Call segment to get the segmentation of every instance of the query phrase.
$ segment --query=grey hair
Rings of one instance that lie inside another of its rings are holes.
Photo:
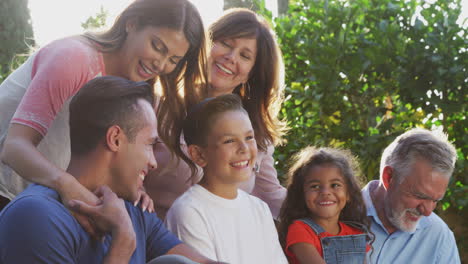
[[[380,176],[382,180],[383,169],[387,166],[391,166],[398,183],[401,183],[404,178],[408,175],[410,170],[416,159],[421,159],[429,163],[433,169],[443,174],[449,179],[454,169],[457,156],[455,148],[448,140],[447,135],[440,131],[431,131],[419,128],[414,128],[397,137],[383,152],[380,165]]]

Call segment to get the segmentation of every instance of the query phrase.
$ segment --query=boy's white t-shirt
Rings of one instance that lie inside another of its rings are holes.
[[[168,228],[183,241],[196,249],[205,256],[215,260],[231,263],[263,263],[267,264],[278,263],[288,263],[279,242],[277,233],[270,210],[265,202],[238,189],[238,196],[232,200],[222,198],[210,192],[200,185],[196,184],[175,201],[169,210],[165,220]]]

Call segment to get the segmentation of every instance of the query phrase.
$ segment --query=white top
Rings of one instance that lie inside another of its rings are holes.
[[[232,200],[222,198],[210,192],[201,186],[196,184],[176,200],[168,212],[166,219],[166,224],[169,229],[184,242],[198,250],[202,254],[214,260],[232,263],[255,263],[259,264],[288,263],[279,242],[277,233],[270,210],[267,204],[258,198],[250,195],[240,189],[236,198]]]
[[[101,53],[80,36],[74,36],[57,40],[43,47],[29,57],[27,61],[12,73],[0,85],[0,153],[3,147],[10,123],[15,123],[31,127],[44,136],[38,146],[38,150],[51,162],[60,168],[65,169],[69,162],[70,156],[70,145],[68,117],[70,100],[86,82],[98,76],[105,75],[103,58]],[[12,199],[30,183],[18,175],[6,164],[0,163],[0,195]]]

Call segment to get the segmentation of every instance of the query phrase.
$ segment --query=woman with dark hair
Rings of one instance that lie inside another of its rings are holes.
[[[57,40],[45,46],[30,56],[28,60],[11,74],[0,86],[0,150],[4,164],[0,167],[0,197],[11,199],[24,189],[30,180],[57,190],[64,202],[73,199],[82,200],[89,203],[98,203],[97,198],[84,187],[71,175],[64,171],[70,158],[68,116],[68,102],[86,82],[97,76],[106,75],[114,75],[136,81],[146,81],[152,85],[157,81],[161,84],[162,94],[157,114],[164,123],[164,131],[171,128],[189,107],[205,95],[204,87],[200,83],[206,82],[206,44],[204,28],[198,10],[187,0],[138,0],[131,3],[120,15],[110,29],[102,33],[89,33]],[[143,210],[153,205],[146,195],[142,202]],[[163,139],[167,139],[167,133],[160,133]]]
[[[282,84],[284,71],[281,54],[273,32],[265,20],[250,10],[237,8],[229,10],[209,27],[209,32],[212,42],[212,47],[209,56],[208,69],[210,78],[208,91],[208,95],[212,97],[229,93],[234,93],[240,95],[244,107],[247,111],[252,122],[259,151],[256,168],[249,179],[241,185],[241,189],[264,200],[269,206],[274,217],[278,215],[281,204],[286,195],[286,189],[279,184],[272,155],[274,150],[273,146],[281,142],[281,137],[285,130],[285,124],[278,119],[278,114],[283,98],[283,89]],[[186,148],[185,141],[173,146],[167,146],[160,144],[155,145],[155,156],[160,166],[145,179],[146,192],[154,199],[156,212],[162,219],[175,199],[200,180],[202,174],[193,166],[187,165],[187,161],[182,153]],[[177,160],[172,158],[168,150],[172,150],[181,158]]]

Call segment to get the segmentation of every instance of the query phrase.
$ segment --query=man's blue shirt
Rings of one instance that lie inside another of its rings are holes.
[[[33,184],[20,194],[6,207],[2,211],[0,215],[0,263],[102,263],[111,243],[111,235],[106,235],[103,242],[93,240],[84,230],[76,220],[61,203],[57,192],[44,186]],[[142,212],[140,208],[134,206],[128,202],[124,203],[131,218],[136,236],[136,249],[129,263],[144,263],[163,254],[182,242],[165,228],[161,220],[153,213]]]
[[[369,193],[369,186],[373,184],[378,184],[378,181],[371,181],[363,188],[362,193],[367,209],[367,214],[371,221],[371,231],[375,234],[375,239],[372,245],[373,249],[368,252],[368,257],[370,263],[388,264],[395,263],[422,263],[426,264],[435,263],[460,263],[460,260],[456,243],[453,233],[441,218],[434,213],[426,217],[422,217],[417,226],[415,232],[406,232],[398,230],[391,234],[388,233],[378,216]]]

